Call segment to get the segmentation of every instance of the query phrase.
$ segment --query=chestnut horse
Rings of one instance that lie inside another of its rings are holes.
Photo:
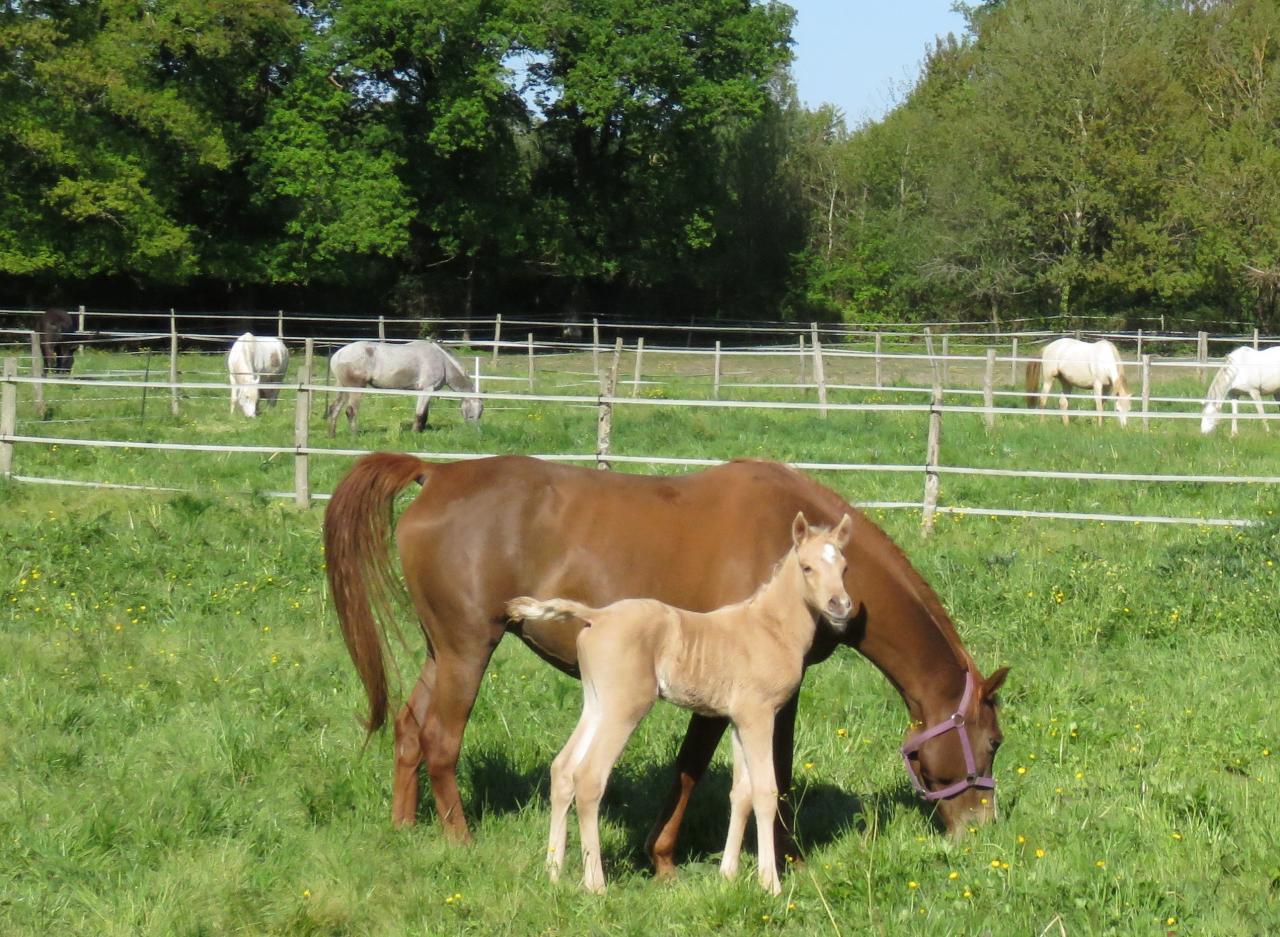
[[[394,530],[405,582],[427,639],[429,655],[411,695],[396,715],[392,815],[397,826],[415,822],[419,766],[425,762],[443,830],[455,841],[471,839],[455,777],[463,733],[492,652],[509,630],[555,667],[577,677],[577,624],[511,622],[504,603],[515,596],[566,597],[598,608],[625,597],[650,597],[692,611],[708,611],[750,596],[790,544],[792,520],[799,511],[819,525],[833,526],[848,512],[854,531],[845,549],[847,591],[858,607],[842,636],[820,628],[805,665],[823,661],[843,642],[867,656],[899,690],[913,726],[927,726],[903,747],[909,777],[954,836],[995,816],[991,768],[1000,738],[994,696],[1008,668],[983,679],[936,595],[885,532],[833,492],[783,464],[743,459],[677,478],[599,472],[514,455],[434,465],[401,453],[374,453],[359,460],[338,485],[326,509],[324,528],[328,583],[347,646],[368,696],[370,732],[385,724],[388,708],[386,637],[399,584],[390,559],[391,509],[397,495],[416,481],[423,487]],[[727,720],[694,714],[677,757],[677,779],[646,845],[659,874],[671,874],[678,830],[692,789],[707,768]],[[778,791],[790,791],[797,693],[778,711],[773,753]],[[781,855],[797,855],[789,831],[790,807],[782,800],[778,836]]]

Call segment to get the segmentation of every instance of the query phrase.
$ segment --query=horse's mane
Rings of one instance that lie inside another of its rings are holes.
[[[463,392],[473,392],[475,388],[474,384],[459,361],[442,345],[434,343],[444,359],[445,381],[452,390]]]
[[[970,669],[976,669],[971,656],[965,648],[950,616],[937,595],[894,540],[861,511],[849,504],[840,496],[815,482],[802,472],[789,466],[784,467],[798,475],[820,494],[821,499],[829,504],[833,515],[844,511],[861,524],[852,536],[856,540],[860,538],[865,543],[868,538],[875,538],[875,547],[867,552],[883,558],[882,566],[885,573],[896,581],[917,601],[961,664]]]

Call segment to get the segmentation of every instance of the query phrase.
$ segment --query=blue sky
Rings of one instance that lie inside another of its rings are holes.
[[[801,102],[812,109],[826,102],[840,107],[850,128],[882,116],[897,103],[917,77],[926,47],[932,44],[934,37],[951,32],[963,34],[964,18],[951,10],[951,0],[784,0],[798,12],[793,34],[795,59],[792,68]]]

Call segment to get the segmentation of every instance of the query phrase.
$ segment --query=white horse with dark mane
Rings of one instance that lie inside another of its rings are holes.
[[[342,347],[330,358],[330,374],[341,387],[374,387],[388,389],[415,389],[422,392],[417,401],[414,429],[421,432],[426,426],[432,393],[447,384],[450,390],[475,393],[476,387],[460,363],[435,341],[419,340],[401,344],[367,341],[359,341]],[[336,435],[338,414],[345,408],[350,431],[355,432],[357,414],[362,393],[341,390],[326,413],[330,437]],[[473,422],[480,419],[483,409],[482,401],[476,396],[462,399],[461,410],[465,419]]]
[[[288,367],[289,351],[279,338],[257,337],[247,331],[235,340],[227,358],[231,389],[231,413],[238,406],[247,418],[257,416],[259,398],[274,406],[279,393],[279,387],[261,387],[262,384],[277,384],[283,381]]]
[[[1280,345],[1261,350],[1242,345],[1229,353],[1223,366],[1215,376],[1208,389],[1203,409],[1201,432],[1207,434],[1213,430],[1225,399],[1230,398],[1232,414],[1231,421],[1231,436],[1238,435],[1238,395],[1246,393],[1252,398],[1260,416],[1265,413],[1261,399],[1261,393],[1272,395],[1280,402]],[[1263,429],[1269,431],[1269,425],[1263,421]]]
[[[1085,342],[1072,338],[1062,338],[1049,343],[1042,351],[1040,360],[1028,362],[1025,380],[1028,405],[1043,409],[1054,379],[1060,383],[1059,407],[1064,425],[1068,423],[1068,400],[1066,394],[1072,388],[1093,388],[1098,424],[1102,422],[1104,391],[1115,397],[1115,407],[1120,425],[1125,426],[1131,406],[1131,397],[1118,351],[1110,341]]]

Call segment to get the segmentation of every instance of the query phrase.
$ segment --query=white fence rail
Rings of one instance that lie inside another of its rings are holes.
[[[251,446],[83,438],[16,432],[18,386],[70,385],[168,391],[175,401],[180,393],[226,393],[231,385],[223,382],[141,381],[117,379],[47,378],[18,374],[15,359],[5,359],[0,386],[0,475],[23,482],[166,491],[173,488],[35,477],[13,472],[14,447],[22,444],[294,456],[295,490],[269,493],[305,504],[328,497],[311,491],[310,474],[311,457],[354,456],[367,450],[314,447],[308,443],[310,411],[315,393],[334,391],[332,386],[307,380],[311,359],[309,354],[298,382],[261,386],[296,392],[295,436],[292,443]],[[924,495],[922,501],[870,502],[862,506],[922,509],[926,530],[935,513],[969,514],[1087,520],[1193,524],[1205,526],[1244,526],[1255,522],[1246,518],[1210,518],[1019,510],[1001,507],[939,506],[936,502],[938,477],[949,475],[1067,479],[1078,481],[1264,485],[1280,485],[1280,476],[1056,471],[1033,468],[994,468],[940,465],[936,444],[929,445],[921,464],[794,462],[797,467],[812,471],[902,473],[922,474]],[[529,403],[596,408],[601,415],[595,453],[541,455],[556,461],[595,463],[606,467],[611,463],[687,466],[716,464],[720,460],[670,457],[661,455],[619,455],[611,452],[608,430],[614,407],[675,407],[841,412],[926,413],[939,428],[944,415],[961,414],[992,419],[998,415],[1057,415],[1057,411],[1002,407],[989,404],[966,406],[939,403],[943,394],[938,386],[933,402],[920,404],[760,401],[709,399],[650,399],[607,394],[482,393],[487,403]],[[1134,418],[1199,419],[1199,412],[1143,412],[1130,414]],[[452,460],[484,457],[475,453],[425,452],[418,455],[429,460]],[[359,393],[393,396],[417,396],[418,392],[361,388]],[[435,396],[446,399],[471,395],[440,390]]]

